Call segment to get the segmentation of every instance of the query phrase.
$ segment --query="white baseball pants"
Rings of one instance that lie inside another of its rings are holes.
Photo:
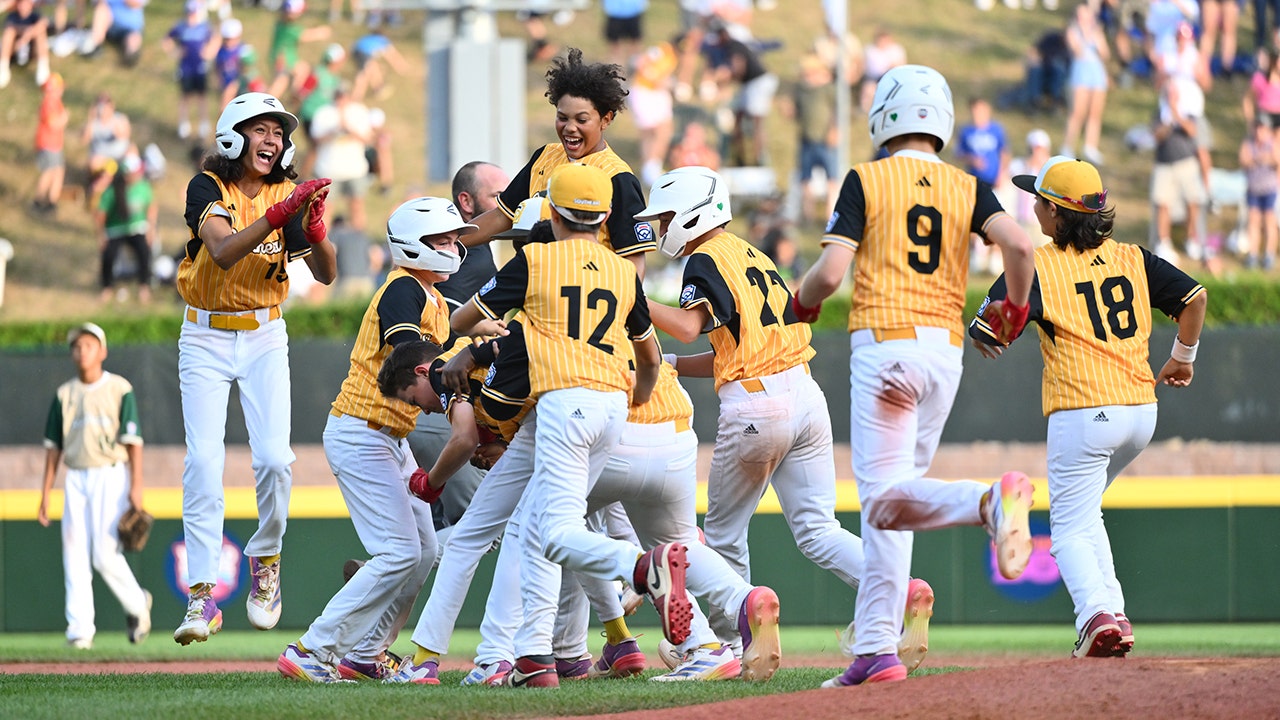
[[[1052,553],[1074,605],[1077,633],[1096,612],[1123,613],[1125,609],[1123,593],[1116,577],[1112,553],[1101,510],[1102,496],[1119,474],[1150,442],[1156,425],[1157,405],[1153,403],[1139,406],[1110,406],[1059,411],[1048,416],[1047,453]]]
[[[230,386],[234,381],[238,387],[250,443],[259,521],[258,529],[245,545],[244,553],[251,558],[280,554],[287,518],[291,486],[291,464],[296,458],[290,448],[291,414],[290,378],[286,324],[283,318],[268,322],[254,331],[228,331],[208,328],[189,321],[183,323],[178,343],[180,386],[187,452],[183,472],[183,522],[190,584],[216,583],[222,544],[224,513],[223,479],[225,460],[225,433]]]
[[[129,505],[129,482],[126,463],[113,466],[83,469],[68,468],[65,479],[64,506],[61,522],[65,591],[66,636],[68,640],[92,640],[96,632],[92,574],[95,569],[121,604],[127,615],[139,616],[147,613],[146,598],[122,552],[117,535],[118,520]]]
[[[562,567],[608,579],[627,579],[631,574],[640,551],[637,546],[589,531],[586,526],[587,497],[622,432],[627,413],[627,395],[623,392],[600,392],[576,387],[544,393],[539,399],[539,416],[536,435],[534,472],[526,492],[526,504],[522,527],[521,588],[523,621],[515,641],[516,656],[551,655],[553,628]]]
[[[748,525],[768,484],[772,484],[799,550],[812,562],[833,573],[852,588],[857,590],[864,563],[862,540],[841,526],[835,515],[836,495],[831,426],[825,395],[802,364],[778,374],[751,380],[723,383],[718,392],[721,402],[717,436],[708,482],[708,506],[703,528],[708,546],[720,554],[743,579],[750,583]],[[736,611],[727,615],[712,611],[712,625],[726,643],[737,637]]]
[[[402,625],[434,563],[437,548],[430,506],[408,493],[408,479],[417,466],[406,441],[369,428],[365,419],[330,415],[323,436],[326,456],[341,490],[356,532],[371,559],[336,593],[300,640],[304,646],[327,662],[335,663],[345,656],[364,662],[373,661],[386,647]]]
[[[951,345],[947,329],[919,327],[916,339],[875,342],[872,331],[857,331],[851,335],[851,439],[852,463],[862,507],[861,524],[866,563],[855,606],[857,634],[853,650],[856,654],[884,654],[897,652],[911,564],[913,531],[980,524],[980,504],[990,485],[969,481],[950,482],[923,477],[931,463],[957,391],[962,372],[962,348]]]

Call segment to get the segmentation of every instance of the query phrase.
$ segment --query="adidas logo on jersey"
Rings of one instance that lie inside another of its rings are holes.
[[[1102,256],[1097,256],[1091,261],[1090,266],[1093,267],[1102,266],[1106,264],[1106,263]]]
[[[743,431],[743,435],[757,435],[759,434],[757,430],[754,426],[754,424],[749,424]]]
[[[582,269],[586,270],[597,271],[599,270],[598,266],[592,261],[588,261],[587,265],[584,265]]]
[[[901,374],[905,372],[904,368],[897,361],[889,368],[888,372],[897,374]]]
[[[931,187],[931,183],[929,181],[927,177],[923,176],[915,183],[916,186],[921,187]]]
[[[580,420],[585,419],[585,416],[580,409],[576,409],[570,414],[570,418]]]
[[[1102,423],[1109,422],[1109,420],[1105,414],[1106,413],[1101,411],[1096,415],[1094,416],[1093,421]]]

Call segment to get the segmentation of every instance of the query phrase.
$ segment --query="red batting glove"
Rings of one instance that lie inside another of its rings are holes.
[[[268,208],[264,215],[270,225],[274,230],[282,227],[303,208],[313,194],[332,183],[329,178],[320,178],[305,182],[295,187],[288,197]]]
[[[791,310],[801,322],[812,323],[816,321],[819,317],[821,310],[822,303],[820,301],[815,307],[807,307],[801,304],[798,293],[792,296]]]
[[[327,238],[327,228],[324,221],[325,203],[329,190],[326,188],[315,194],[314,199],[310,204],[307,217],[304,223],[304,235],[307,241],[312,244],[319,244]]]
[[[988,323],[996,337],[1001,343],[1008,345],[1022,333],[1028,319],[1029,305],[1016,305],[1007,300],[999,300],[989,303],[983,315],[984,320]]]
[[[438,488],[434,488],[430,485],[428,472],[420,468],[412,473],[409,482],[409,489],[410,493],[422,500],[430,504],[436,502],[440,497],[444,488],[444,484]]]

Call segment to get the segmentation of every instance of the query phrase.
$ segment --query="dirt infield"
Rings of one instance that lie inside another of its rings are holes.
[[[983,718],[1018,719],[1106,717],[1110,720],[1129,718],[1280,718],[1280,658],[1135,658],[1111,660],[1031,660],[1009,656],[938,656],[930,655],[930,667],[959,666],[973,669],[911,678],[904,683],[775,695],[680,708],[680,720],[722,720],[726,717],[750,717],[754,720],[846,720],[865,717],[939,720]],[[274,662],[170,662],[114,663],[87,662],[81,663],[0,663],[0,674],[25,673],[103,674],[140,673],[275,672]],[[609,720],[670,720],[672,709],[629,712],[600,716]],[[787,657],[785,666],[832,666],[832,656]],[[443,670],[466,670],[469,666],[463,661],[446,661]],[[651,668],[659,661],[651,656]]]

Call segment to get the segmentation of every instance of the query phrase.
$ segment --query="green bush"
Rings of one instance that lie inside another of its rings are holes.
[[[1280,284],[1259,280],[1229,282],[1208,280],[1204,282],[1210,298],[1206,324],[1212,327],[1273,325],[1280,321]],[[353,339],[358,329],[366,306],[363,302],[289,308],[286,314],[291,338]],[[179,317],[166,310],[163,314],[95,320],[103,327],[112,344],[143,344],[176,342],[181,325]],[[65,342],[66,332],[74,323],[19,322],[0,324],[0,349],[19,350],[61,345]],[[824,303],[822,314],[814,329],[845,331],[850,299],[847,292],[839,292]],[[973,285],[966,296],[966,318],[972,317],[984,298],[987,285]],[[1157,313],[1157,320],[1167,322],[1162,315]]]

